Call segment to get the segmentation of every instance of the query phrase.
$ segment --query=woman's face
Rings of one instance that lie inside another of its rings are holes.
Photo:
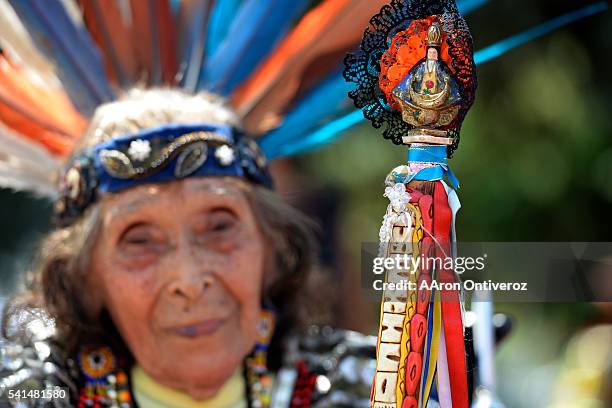
[[[93,251],[91,287],[102,294],[101,302],[109,312],[122,337],[137,361],[148,374],[163,384],[186,391],[196,398],[206,398],[231,376],[254,346],[263,278],[265,243],[256,220],[239,181],[217,178],[194,178],[162,185],[138,187],[103,198],[101,205],[102,230]]]
[[[428,48],[427,55],[427,59],[432,60],[438,60],[438,52],[436,48]]]

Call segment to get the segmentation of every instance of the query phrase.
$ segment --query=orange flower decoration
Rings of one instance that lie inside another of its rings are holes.
[[[92,379],[100,379],[110,374],[115,369],[116,365],[115,358],[110,348],[106,346],[97,347],[93,346],[87,346],[79,354],[79,362],[84,373]]]
[[[392,94],[392,91],[407,74],[411,71],[414,66],[426,56],[427,48],[427,32],[432,23],[440,21],[439,16],[431,16],[425,19],[414,20],[407,29],[396,34],[392,40],[391,46],[383,55],[381,62],[381,72],[379,80],[379,85],[381,89],[385,94],[391,106],[396,109],[400,109],[399,105]],[[450,57],[448,51],[448,45],[444,33],[440,50],[440,60],[445,62],[449,69],[453,70]]]

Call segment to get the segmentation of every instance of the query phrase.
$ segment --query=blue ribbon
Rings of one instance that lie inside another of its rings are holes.
[[[455,189],[459,189],[459,182],[447,162],[447,150],[446,146],[428,145],[411,145],[408,150],[408,163],[422,163],[435,164],[435,166],[422,169],[416,173],[400,179],[400,176],[396,177],[396,181],[406,183],[413,180],[424,181],[434,181],[447,179]]]
[[[430,360],[429,355],[431,352],[431,347],[433,332],[433,319],[435,296],[435,289],[433,289],[431,294],[431,298],[428,313],[426,345],[425,350],[423,354],[424,362],[424,369],[421,378],[422,387],[421,388],[420,394],[426,405],[430,397],[425,395],[425,391],[428,374],[430,369],[429,364]],[[437,355],[436,358],[437,361]]]

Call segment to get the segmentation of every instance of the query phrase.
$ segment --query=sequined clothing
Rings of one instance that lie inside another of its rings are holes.
[[[272,402],[273,408],[306,407],[369,407],[370,388],[375,369],[375,338],[353,332],[324,328],[313,327],[302,335],[290,338],[284,358],[284,365],[275,375]],[[76,358],[62,358],[62,351],[53,343],[53,326],[41,321],[38,327],[17,343],[0,338],[0,351],[2,358],[0,366],[0,407],[51,407],[55,408],[78,407],[79,395],[85,381]],[[33,390],[52,389],[56,387],[67,391],[66,397],[45,400],[21,398],[22,405],[18,405],[18,399],[8,400],[9,390]],[[132,396],[131,374],[126,379],[130,395],[125,396],[126,401],[114,399],[112,403],[99,402],[99,407],[133,408],[139,406]],[[117,375],[113,375],[113,382],[121,380]]]

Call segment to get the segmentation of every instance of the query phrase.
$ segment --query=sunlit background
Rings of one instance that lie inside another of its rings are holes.
[[[479,67],[479,86],[476,103],[464,124],[461,144],[450,165],[462,183],[459,193],[462,204],[457,226],[459,239],[467,241],[611,241],[612,169],[612,135],[611,16],[606,12],[571,24]],[[327,232],[323,252],[326,262],[334,266],[339,289],[336,325],[373,333],[378,324],[376,303],[364,303],[360,293],[359,270],[361,242],[376,242],[381,219],[386,207],[382,182],[387,172],[405,160],[405,149],[384,141],[378,132],[365,123],[347,132],[341,140],[326,148],[282,164],[282,189],[289,200],[298,201],[309,212],[318,217]],[[542,407],[551,404],[560,373],[567,369],[567,347],[573,336],[598,323],[611,322],[597,307],[587,304],[497,304],[494,309],[512,315],[515,325],[511,336],[500,346],[497,357],[498,388],[501,399],[509,407]],[[29,195],[0,190],[0,263],[1,295],[11,294],[29,265],[39,239],[49,227],[50,203]],[[590,3],[566,0],[493,0],[467,16],[478,49],[549,19]]]

